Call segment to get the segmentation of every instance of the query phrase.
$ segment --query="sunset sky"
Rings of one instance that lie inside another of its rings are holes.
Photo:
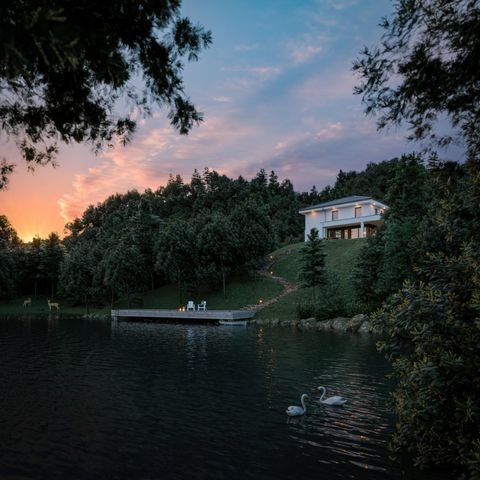
[[[289,177],[297,191],[307,191],[315,184],[319,189],[334,182],[338,170],[361,170],[370,162],[378,162],[413,150],[414,146],[407,143],[401,131],[376,132],[375,119],[364,117],[360,98],[351,94],[356,81],[351,71],[352,63],[363,47],[377,43],[381,30],[378,26],[381,17],[391,14],[391,2],[386,0],[226,0],[183,1],[182,13],[213,32],[213,45],[201,55],[198,63],[189,64],[184,75],[187,92],[197,107],[205,116],[205,122],[185,137],[177,134],[169,125],[165,111],[159,110],[152,117],[140,122],[134,142],[125,148],[121,146],[96,156],[85,146],[62,146],[58,168],[40,167],[33,174],[28,172],[20,159],[7,190],[0,192],[0,214],[6,215],[22,239],[29,240],[36,235],[45,237],[53,230],[62,236],[65,223],[80,215],[87,206],[103,200],[111,194],[135,188],[140,191],[166,184],[169,174],[181,174],[187,182],[195,168],[202,172],[206,166],[232,177],[240,175],[250,179],[262,168],[275,171],[281,180]],[[18,158],[18,152],[1,136],[1,157]]]

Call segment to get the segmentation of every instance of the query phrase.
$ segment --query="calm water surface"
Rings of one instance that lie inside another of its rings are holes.
[[[67,318],[39,319],[0,319],[0,478],[12,480],[29,479],[296,479],[382,479],[421,478],[403,474],[398,467],[389,463],[385,449],[392,424],[385,405],[389,387],[385,379],[389,367],[375,349],[372,337],[277,329],[111,322]],[[318,403],[317,385],[326,385],[329,393],[347,397],[349,401],[344,407],[328,407]],[[307,416],[297,419],[288,418],[284,412],[288,405],[299,404],[299,396],[305,392],[310,394]]]

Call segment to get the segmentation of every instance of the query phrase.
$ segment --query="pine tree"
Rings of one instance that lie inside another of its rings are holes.
[[[323,241],[319,237],[319,231],[313,227],[307,237],[307,241],[301,250],[301,264],[299,276],[303,288],[311,288],[312,292],[312,301],[315,301],[316,288],[326,283],[325,257]]]

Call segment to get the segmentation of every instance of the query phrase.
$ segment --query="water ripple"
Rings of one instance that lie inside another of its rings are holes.
[[[13,480],[28,479],[160,478],[165,479],[291,479],[296,477],[342,479],[400,479],[387,459],[386,445],[391,423],[385,403],[390,388],[384,379],[389,367],[376,351],[372,338],[299,332],[282,329],[230,328],[201,325],[115,323],[58,317],[54,319],[4,319],[0,321],[0,477]],[[305,392],[310,396],[307,416],[289,419],[284,412],[289,404],[299,404],[300,395]],[[318,385],[326,386],[328,395],[342,395],[349,400],[343,407],[330,407],[319,402]]]

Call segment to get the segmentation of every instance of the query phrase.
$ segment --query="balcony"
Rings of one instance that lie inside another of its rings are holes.
[[[323,227],[327,228],[347,226],[355,225],[359,225],[363,222],[364,224],[368,223],[375,224],[381,223],[383,217],[379,214],[377,215],[367,215],[358,217],[342,218],[337,219],[323,222]]]

